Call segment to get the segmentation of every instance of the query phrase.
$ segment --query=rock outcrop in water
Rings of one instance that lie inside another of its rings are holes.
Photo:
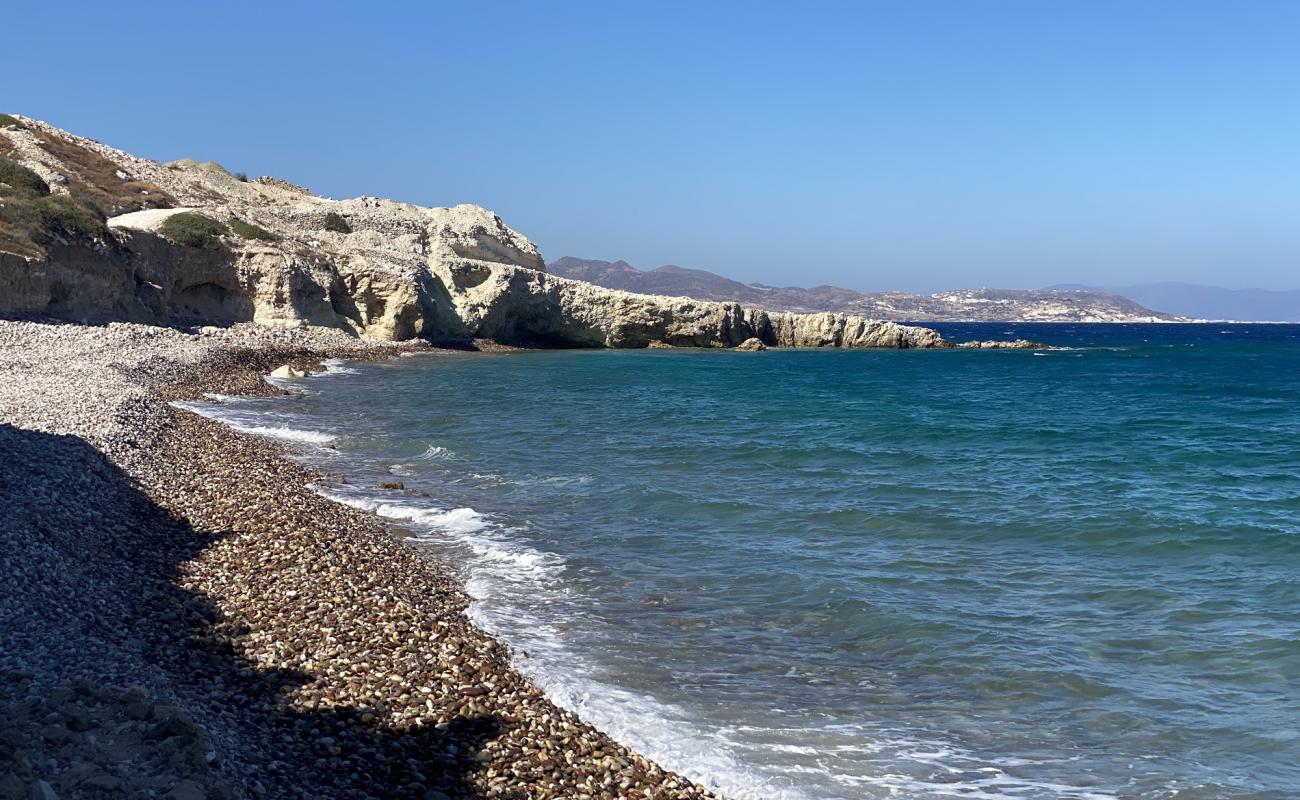
[[[802,314],[764,311],[730,303],[627,293],[548,274],[536,246],[490,211],[474,205],[429,208],[372,197],[333,201],[273,177],[248,180],[211,163],[184,159],[165,166],[63,131],[41,122],[20,117],[21,125],[0,129],[0,156],[31,171],[50,191],[108,218],[100,232],[72,225],[24,229],[20,223],[38,216],[0,213],[0,314],[48,316],[83,321],[127,321],[157,324],[228,324],[245,321],[274,326],[320,326],[342,329],[360,337],[388,341],[424,338],[436,341],[487,339],[508,343],[587,347],[645,347],[653,345],[732,347],[754,337],[773,347],[948,347],[935,331],[839,313]],[[168,222],[176,215],[197,213],[216,221],[225,232],[200,244],[178,237]],[[14,195],[30,205],[49,198]],[[0,183],[0,203],[8,202],[5,183]]]
[[[1048,345],[1024,339],[1017,339],[1012,341],[990,340],[981,340],[963,342],[955,346],[965,349],[1051,349]]]

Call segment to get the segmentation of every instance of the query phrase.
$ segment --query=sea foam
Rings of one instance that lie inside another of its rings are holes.
[[[346,493],[314,486],[316,492],[329,499],[356,508],[372,512],[389,519],[417,523],[438,531],[458,533],[468,533],[480,530],[488,525],[487,518],[470,508],[445,509],[391,501],[370,496]]]
[[[222,423],[236,431],[293,442],[313,444],[325,444],[338,439],[336,435],[323,431],[298,428],[277,423],[283,419],[283,415],[257,412],[228,407],[227,402],[238,399],[220,395],[221,400],[213,399],[214,403],[202,403],[182,401],[173,401],[171,405]]]
[[[312,377],[320,377],[334,375],[359,374],[359,370],[349,366],[344,359],[332,358],[321,361],[322,365],[326,368],[324,372],[316,374]]]

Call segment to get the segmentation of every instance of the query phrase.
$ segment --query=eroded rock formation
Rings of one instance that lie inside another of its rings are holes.
[[[488,210],[472,205],[428,208],[372,197],[332,201],[276,178],[244,180],[215,165],[186,159],[164,165],[67,133],[39,121],[22,119],[22,126],[0,130],[0,155],[31,169],[56,193],[111,198],[115,215],[107,220],[107,233],[87,240],[53,234],[37,254],[0,254],[0,313],[42,315],[89,321],[123,320],[158,324],[255,322],[271,326],[332,326],[369,339],[494,340],[510,343],[587,347],[645,347],[653,345],[731,347],[755,337],[766,345],[792,347],[947,347],[935,331],[838,313],[801,314],[761,311],[732,303],[634,294],[549,275],[535,245]],[[168,239],[167,219],[182,212],[196,212],[233,228],[210,248],[187,246]],[[250,238],[239,235],[241,230],[259,229],[267,235]]]

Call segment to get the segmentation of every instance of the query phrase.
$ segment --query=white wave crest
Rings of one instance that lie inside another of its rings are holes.
[[[343,359],[335,358],[331,358],[321,361],[322,365],[326,368],[324,372],[318,373],[315,377],[344,374],[359,374],[359,370],[352,367],[346,366],[347,362]]]
[[[272,424],[262,424],[256,421],[257,416],[266,417],[252,412],[236,412],[219,405],[208,403],[173,401],[170,405],[219,422],[239,432],[301,443],[324,444],[335,440],[338,436],[326,432]]]
[[[401,503],[395,503],[371,497],[347,494],[318,487],[312,487],[321,495],[334,501],[356,508],[372,512],[389,519],[411,522],[441,531],[457,533],[469,533],[481,530],[489,525],[488,520],[472,508],[461,508],[448,510]]]
[[[290,441],[321,444],[327,443],[335,440],[337,436],[325,432],[309,430],[304,430],[281,426],[261,425],[246,425],[230,422],[225,422],[228,426],[238,431],[251,434]]]

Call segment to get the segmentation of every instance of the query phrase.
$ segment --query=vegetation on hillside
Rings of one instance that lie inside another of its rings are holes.
[[[234,233],[241,237],[248,239],[272,242],[279,240],[279,236],[261,227],[238,218],[239,217],[232,217],[229,224]]]
[[[41,242],[49,242],[53,238],[82,243],[101,237],[107,232],[106,220],[97,210],[66,195],[47,195],[36,199],[32,206],[39,224]]]
[[[64,185],[72,197],[94,208],[102,215],[109,217],[149,208],[169,208],[175,205],[173,199],[154,183],[137,179],[125,173],[114,163],[92,149],[78,145],[57,135],[41,135],[38,145],[59,164],[58,170],[65,180]],[[0,134],[0,156],[19,157],[18,152],[4,136]]]
[[[323,226],[325,230],[343,234],[351,234],[352,228],[345,218],[334,212],[330,212],[325,215]]]
[[[0,184],[8,184],[12,189],[20,192],[45,194],[49,194],[49,187],[46,181],[32,170],[10,159],[0,158]]]
[[[11,159],[0,157],[0,250],[28,257],[40,257],[48,245],[58,242],[73,243],[89,243],[107,233],[104,214],[91,204],[66,194],[50,194],[48,183],[36,173]]]
[[[199,248],[216,249],[222,246],[221,237],[231,232],[225,224],[199,213],[193,212],[182,212],[168,217],[159,228],[159,232],[169,240],[182,245]]]
[[[22,127],[22,121],[8,114],[0,114],[0,128],[13,127]]]

